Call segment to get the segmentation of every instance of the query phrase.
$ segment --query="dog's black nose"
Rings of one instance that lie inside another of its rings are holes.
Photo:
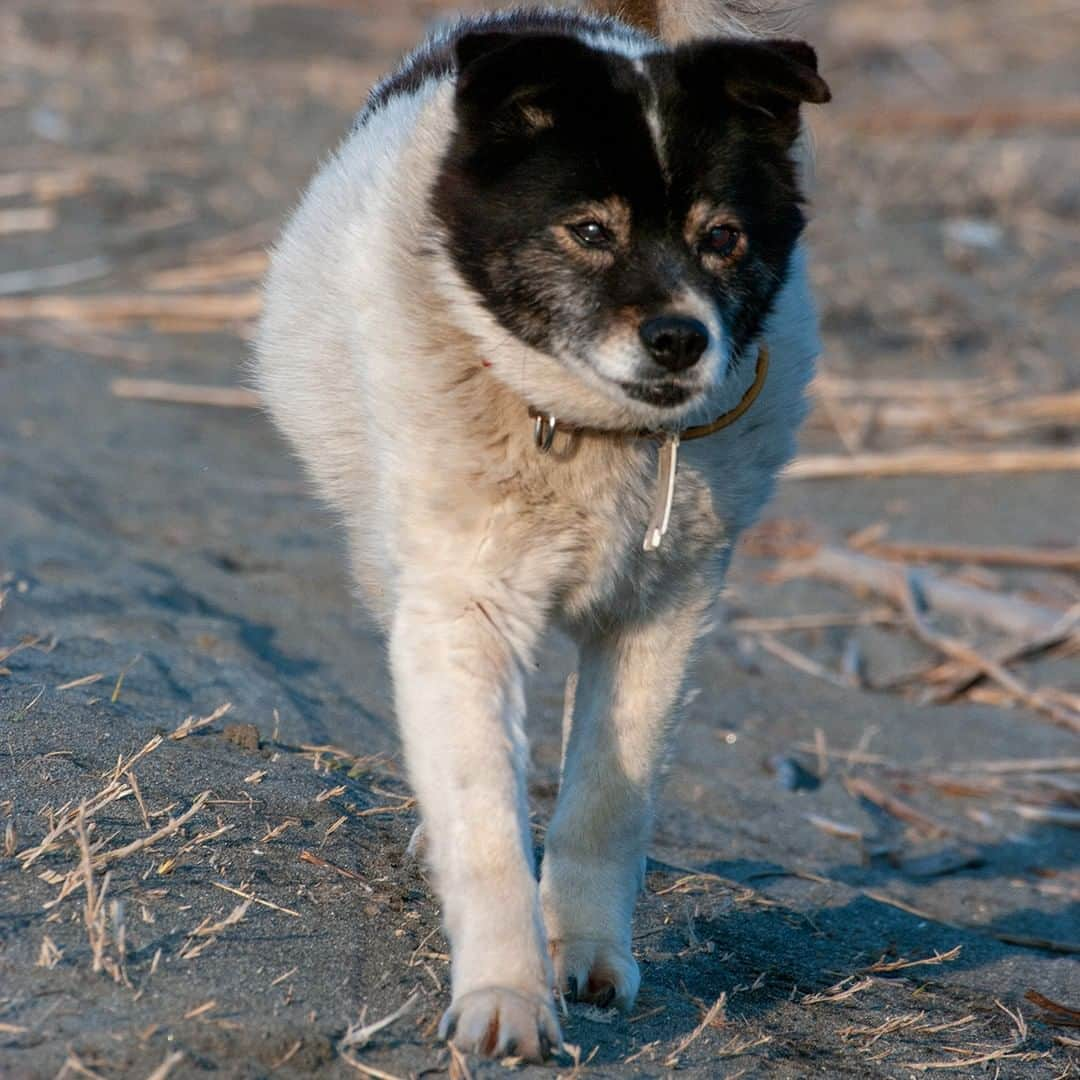
[[[683,316],[662,316],[643,322],[639,331],[641,339],[655,361],[668,371],[677,372],[690,368],[698,361],[708,346],[709,338],[707,327],[696,319]]]

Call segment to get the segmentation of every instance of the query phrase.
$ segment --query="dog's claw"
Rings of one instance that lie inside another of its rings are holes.
[[[491,1058],[515,1056],[530,1062],[540,1062],[548,1057],[553,1047],[561,1047],[561,1035],[550,994],[543,995],[506,988],[492,987],[465,993],[452,1002],[440,1025],[440,1037],[452,1041],[456,1047],[464,1052]]]
[[[557,983],[569,1001],[589,1003],[601,1008],[617,1007],[626,1013],[632,1006],[640,984],[640,975],[637,963],[628,949],[614,942],[582,938],[566,938],[549,943]]]

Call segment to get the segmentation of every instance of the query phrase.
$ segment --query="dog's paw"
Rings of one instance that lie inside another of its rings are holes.
[[[510,989],[492,987],[466,993],[454,1000],[442,1019],[439,1032],[440,1038],[452,1041],[457,1048],[467,1053],[496,1058],[511,1056],[534,1062],[542,1061],[562,1046],[561,1034],[551,998]]]
[[[640,972],[636,962],[628,949],[614,942],[585,938],[565,938],[549,942],[549,947],[555,972],[556,984],[569,1000],[589,1003],[605,1008],[614,1006],[625,1012],[630,1010],[636,997],[640,983]]]

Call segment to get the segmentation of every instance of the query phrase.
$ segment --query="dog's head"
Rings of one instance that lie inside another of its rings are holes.
[[[702,41],[633,58],[590,46],[571,36],[490,32],[467,34],[456,43],[455,127],[433,198],[458,274],[505,332],[557,360],[626,414],[648,423],[670,423],[703,398],[757,334],[781,285],[804,221],[792,148],[800,130],[799,105],[830,98],[811,47],[791,40]]]

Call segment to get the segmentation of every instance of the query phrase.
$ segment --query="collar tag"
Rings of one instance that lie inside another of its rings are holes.
[[[657,483],[652,514],[649,521],[643,546],[643,551],[650,552],[658,550],[669,527],[673,504],[680,442],[680,434],[676,433],[666,433],[658,451]]]

